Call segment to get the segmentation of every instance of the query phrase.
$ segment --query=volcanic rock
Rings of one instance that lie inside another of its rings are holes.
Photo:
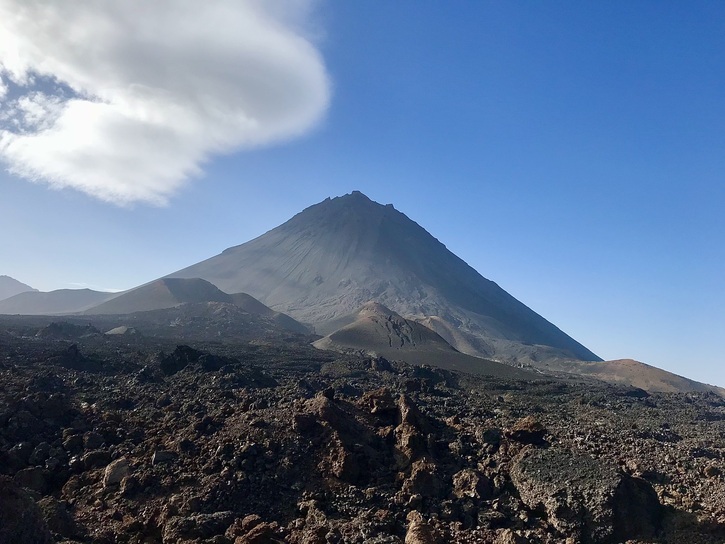
[[[415,511],[411,511],[407,518],[409,523],[405,537],[405,544],[438,544],[442,542],[434,530],[425,520],[419,512]]]
[[[54,540],[43,518],[41,510],[33,501],[28,494],[17,486],[7,476],[0,476],[0,544],[52,544]]]
[[[513,440],[524,444],[543,445],[545,442],[544,438],[546,434],[546,430],[544,426],[532,416],[528,416],[516,422],[514,426],[508,431],[507,436]]]
[[[107,466],[105,470],[103,482],[104,487],[108,487],[113,485],[120,484],[123,479],[129,474],[129,464],[127,458],[121,458],[114,461]]]
[[[587,456],[556,448],[528,450],[511,470],[511,478],[523,501],[532,509],[543,507],[551,524],[563,534],[573,535],[580,542],[595,544],[619,542],[628,539],[654,537],[659,527],[662,512],[656,493],[644,480],[636,479],[621,473],[614,467]]]

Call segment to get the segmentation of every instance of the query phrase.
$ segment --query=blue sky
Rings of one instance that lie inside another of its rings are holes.
[[[207,109],[188,122],[205,128],[196,139],[179,140],[196,171],[167,149],[168,141],[150,139],[139,158],[125,165],[112,157],[120,134],[101,131],[100,154],[115,159],[99,165],[96,189],[83,189],[70,169],[62,181],[47,182],[48,172],[5,151],[5,162],[15,170],[0,172],[0,271],[43,290],[80,286],[126,289],[196,262],[267,231],[310,204],[358,189],[380,203],[392,203],[479,271],[604,358],[633,358],[696,379],[725,386],[722,346],[725,324],[725,4],[713,2],[353,2],[275,2],[266,16],[288,30],[298,41],[260,32],[260,44],[293,44],[278,57],[268,59],[266,46],[250,70],[268,61],[277,70],[262,73],[301,90],[293,96],[274,97],[287,118],[258,117],[265,132],[212,124]],[[155,187],[152,174],[171,160],[188,180],[170,179]],[[191,89],[197,63],[183,77],[174,72],[159,85]],[[140,73],[130,53],[117,79],[119,89]],[[75,82],[95,76],[92,63],[89,73],[55,68]],[[106,74],[87,91],[105,98]],[[219,79],[218,89],[249,84],[241,79]],[[223,73],[246,72],[248,66],[231,63]],[[11,0],[0,0],[0,11],[16,7]],[[120,103],[130,95],[109,95],[108,102]],[[132,184],[134,179],[149,179],[143,191]],[[172,32],[161,51],[178,42]],[[260,99],[255,107],[267,111],[271,106]],[[200,81],[212,77],[199,68]],[[195,45],[204,50],[203,32]]]

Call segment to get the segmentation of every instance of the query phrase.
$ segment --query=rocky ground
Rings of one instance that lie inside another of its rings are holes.
[[[552,379],[524,382],[472,376],[433,368],[319,351],[291,339],[285,341],[178,345],[172,340],[134,336],[109,337],[67,326],[38,333],[32,324],[2,322],[0,338],[0,543],[88,542],[105,543],[388,543],[489,542],[503,544],[534,543],[725,543],[725,400],[713,393],[647,394],[643,390]]]

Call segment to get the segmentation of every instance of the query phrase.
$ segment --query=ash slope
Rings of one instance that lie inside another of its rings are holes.
[[[89,289],[61,289],[48,292],[27,291],[4,300],[0,300],[0,314],[21,315],[58,315],[78,313],[118,296],[118,293],[101,292]]]
[[[169,275],[184,278],[201,277],[227,292],[247,292],[272,308],[288,314],[299,321],[313,325],[319,334],[327,334],[353,321],[355,312],[364,304],[373,300],[408,318],[423,319],[434,317],[459,333],[461,341],[451,338],[454,347],[465,353],[501,360],[527,362],[556,358],[600,361],[599,357],[477,272],[416,223],[390,205],[384,206],[374,202],[361,193],[355,192],[346,196],[326,200],[303,211],[282,225],[249,242],[226,250],[221,254]]]
[[[37,291],[37,290],[13,278],[6,275],[0,275],[0,301],[24,292],[28,292]]]
[[[86,314],[126,314],[171,308],[184,303],[217,302],[232,303],[232,297],[218,289],[213,285],[203,280],[197,279],[161,279],[131,290],[113,299],[87,310]]]
[[[363,306],[352,323],[313,343],[316,348],[345,352],[351,351],[367,353],[376,356],[382,356],[416,365],[425,364],[448,370],[467,372],[472,374],[514,379],[529,380],[539,378],[534,373],[496,362],[460,353],[438,334],[420,323],[406,319],[382,305],[373,301]]]
[[[198,278],[185,279],[175,278],[164,278],[133,289],[86,311],[85,315],[114,315],[147,314],[144,319],[173,322],[194,319],[200,328],[203,322],[207,327],[216,323],[221,313],[229,317],[233,315],[239,317],[239,313],[259,316],[284,329],[294,332],[305,334],[309,332],[306,327],[285,314],[274,311],[246,293],[226,294],[209,282]],[[180,315],[171,318],[172,313],[164,310],[180,309]]]

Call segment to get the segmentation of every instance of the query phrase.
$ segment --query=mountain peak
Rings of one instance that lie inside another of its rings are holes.
[[[371,199],[359,190],[355,190],[344,195],[326,199],[318,204],[310,207],[303,211],[303,213],[313,209],[320,209],[328,211],[342,209],[357,209],[369,211],[374,209],[382,211],[386,209],[391,210],[395,209],[392,204],[383,205]]]
[[[361,307],[371,300],[407,319],[422,320],[433,317],[466,337],[454,346],[475,355],[526,362],[535,361],[545,347],[556,357],[598,361],[597,356],[473,269],[417,223],[392,207],[374,202],[358,190],[308,207],[280,226],[247,243],[227,249],[219,255],[170,275],[185,278],[204,278],[226,292],[246,292],[272,308],[313,326],[321,334],[329,334],[342,324],[351,322]]]

